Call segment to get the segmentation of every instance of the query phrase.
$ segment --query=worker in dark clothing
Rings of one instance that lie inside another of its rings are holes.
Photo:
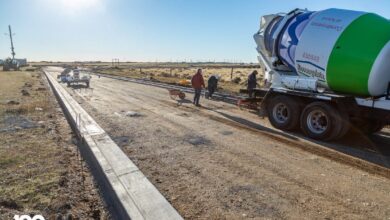
[[[193,102],[196,106],[200,106],[199,101],[201,94],[202,90],[202,86],[204,88],[205,86],[204,79],[202,75],[202,69],[198,69],[196,74],[192,77],[191,84],[192,82],[192,87],[194,88],[195,92],[194,98],[194,102]]]
[[[256,88],[257,84],[257,79],[256,77],[258,73],[255,69],[248,77],[248,83],[247,88],[250,99],[251,98],[253,97],[254,89]]]
[[[218,78],[220,78],[216,75],[211,75],[208,80],[208,98],[210,98],[211,100],[213,93],[217,90],[218,82]]]

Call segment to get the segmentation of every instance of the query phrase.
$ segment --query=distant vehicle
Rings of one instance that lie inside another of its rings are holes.
[[[73,78],[75,79],[79,79],[80,77],[80,71],[78,69],[74,69],[76,70],[73,70]]]
[[[91,77],[89,74],[85,73],[81,74],[80,70],[76,69],[75,69],[71,72],[74,74],[69,74],[66,78],[67,85],[70,86],[76,84],[85,83],[87,88],[89,88],[90,81]]]
[[[72,70],[70,68],[66,68],[60,73],[62,74],[57,75],[57,79],[60,79],[62,83],[63,81],[64,83],[67,82],[67,78]]]

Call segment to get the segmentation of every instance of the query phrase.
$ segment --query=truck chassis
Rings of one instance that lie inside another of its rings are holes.
[[[342,137],[351,129],[364,134],[371,134],[379,131],[385,126],[390,124],[390,83],[386,96],[371,98],[357,98],[352,96],[327,93],[318,93],[307,91],[294,90],[285,88],[263,88],[254,90],[254,98],[247,99],[257,103],[262,116],[268,116],[270,123],[276,128],[287,131],[301,129],[304,134],[310,138],[329,141],[338,139]],[[243,88],[240,93],[249,93]],[[261,102],[257,102],[260,98]]]

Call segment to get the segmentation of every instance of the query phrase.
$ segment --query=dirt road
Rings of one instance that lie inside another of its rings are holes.
[[[237,219],[244,218],[267,219],[390,219],[390,179],[309,152],[292,145],[292,142],[303,145],[306,143],[292,138],[288,143],[269,134],[274,131],[266,129],[267,123],[253,114],[238,109],[232,105],[216,101],[201,100],[203,108],[196,108],[190,102],[192,95],[186,94],[189,100],[181,105],[170,99],[166,90],[159,88],[105,78],[93,77],[91,85],[93,89],[68,89],[71,93],[120,146],[185,219]],[[258,129],[244,129],[243,124],[256,124]]]

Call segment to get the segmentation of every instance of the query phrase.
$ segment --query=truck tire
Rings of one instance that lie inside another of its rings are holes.
[[[349,122],[348,118],[346,113],[338,111],[335,107],[327,103],[321,102],[313,102],[305,107],[302,113],[300,121],[302,132],[308,137],[318,140],[324,140],[328,141],[333,140],[340,138],[346,134],[349,129]],[[346,116],[347,118],[342,118]]]
[[[330,138],[330,140],[337,140],[343,138],[350,130],[351,126],[349,121],[347,120],[341,120],[341,131],[337,134],[335,134],[335,136]]]
[[[385,125],[381,121],[373,119],[363,119],[362,121],[356,122],[354,124],[354,128],[361,132],[362,133],[368,135],[378,132],[383,129]]]
[[[269,103],[267,104],[267,108],[268,118],[273,127],[283,130],[289,131],[298,128],[299,124],[300,112],[301,108],[297,99],[285,96],[279,95],[280,96],[271,97]]]
[[[341,109],[339,109],[338,112],[340,115],[339,121],[340,123],[340,131],[337,131],[335,130],[329,139],[330,140],[337,140],[342,138],[343,137],[350,131],[351,127],[351,123],[350,118],[348,114],[345,110]]]

